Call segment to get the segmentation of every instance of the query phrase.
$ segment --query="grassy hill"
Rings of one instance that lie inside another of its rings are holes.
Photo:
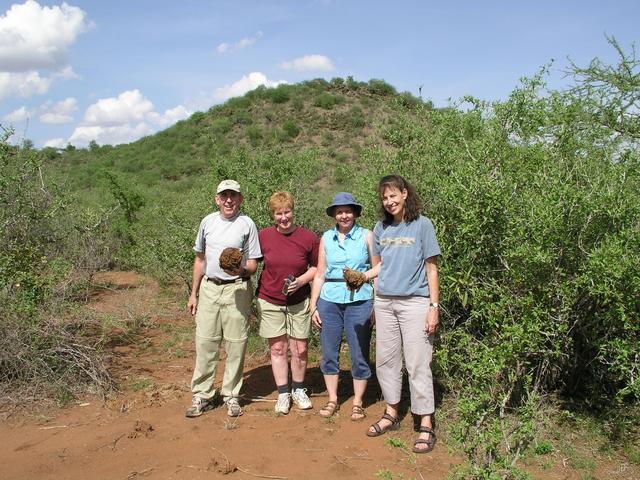
[[[218,159],[229,154],[232,149],[267,150],[281,154],[294,155],[313,150],[319,160],[316,182],[326,188],[342,182],[337,165],[356,165],[360,163],[362,149],[371,146],[392,149],[386,138],[396,114],[432,106],[407,93],[398,94],[392,86],[381,80],[372,80],[366,83],[337,78],[329,82],[319,79],[273,88],[260,87],[241,97],[234,98],[205,112],[199,112],[167,129],[127,145],[111,146],[100,146],[93,144],[87,149],[68,149],[60,151],[45,147],[44,152],[52,161],[52,173],[60,178],[64,177],[66,186],[73,191],[97,188],[102,183],[98,172],[108,170],[134,180],[139,187],[180,192],[190,189],[194,178],[210,170]]]

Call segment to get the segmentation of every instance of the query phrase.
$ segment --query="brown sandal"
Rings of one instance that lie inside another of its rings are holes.
[[[363,420],[366,416],[366,412],[362,406],[360,405],[353,405],[352,407],[351,418],[350,416],[351,421],[358,421]]]
[[[380,436],[388,431],[394,431],[400,429],[400,420],[396,417],[394,417],[389,414],[385,412],[379,421],[369,427],[374,429],[374,431],[368,430],[366,431],[367,436],[374,437]],[[388,420],[392,423],[385,427],[380,427],[380,421],[384,419]]]
[[[339,410],[339,406],[336,402],[330,401],[329,400],[319,411],[319,415],[324,418],[328,418],[332,417],[335,413],[335,412]]]
[[[431,427],[421,426],[418,431],[421,433],[429,433],[430,435],[428,439],[422,439],[418,438],[414,443],[412,451],[415,453],[427,453],[432,451],[436,443],[436,436],[434,431]],[[426,444],[428,446],[425,448],[418,448],[418,445],[422,444]]]

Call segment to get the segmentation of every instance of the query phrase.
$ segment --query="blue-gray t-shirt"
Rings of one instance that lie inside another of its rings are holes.
[[[429,296],[428,282],[426,273],[425,260],[441,254],[432,222],[423,215],[416,220],[408,223],[404,222],[384,226],[380,220],[374,228],[373,256],[379,256],[382,262],[377,285],[377,294],[393,296]]]

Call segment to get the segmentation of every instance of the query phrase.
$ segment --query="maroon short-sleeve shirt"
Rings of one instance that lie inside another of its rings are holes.
[[[286,234],[279,233],[275,225],[264,229],[259,232],[259,237],[264,263],[264,268],[260,276],[256,293],[257,297],[277,305],[293,305],[301,302],[310,295],[310,284],[305,285],[294,293],[287,296],[283,294],[282,289],[284,282],[288,275],[300,276],[306,272],[310,266],[317,266],[319,240],[316,234],[302,227],[297,227],[292,233]]]

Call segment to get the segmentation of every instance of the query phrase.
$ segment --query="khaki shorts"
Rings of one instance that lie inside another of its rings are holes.
[[[272,338],[279,337],[286,334],[291,337],[299,339],[305,339],[309,337],[310,333],[311,318],[309,307],[309,299],[294,305],[276,305],[259,298],[257,300],[258,316],[260,323],[259,335],[264,338]]]

